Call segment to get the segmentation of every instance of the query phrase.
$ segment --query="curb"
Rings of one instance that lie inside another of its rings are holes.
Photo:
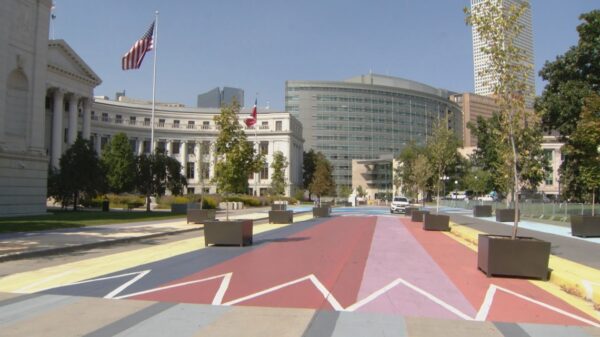
[[[596,308],[600,308],[600,271],[584,265],[552,255],[550,255],[549,268],[551,270],[549,282],[561,288],[562,291],[580,298],[592,303]],[[470,248],[477,250],[478,236],[481,232],[463,225],[452,223],[450,225],[451,229],[450,234],[462,240],[466,241]]]

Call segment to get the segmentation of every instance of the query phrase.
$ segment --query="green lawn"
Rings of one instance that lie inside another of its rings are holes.
[[[91,211],[51,211],[46,215],[17,217],[9,218],[0,218],[0,233],[16,232],[23,231],[34,231],[65,228],[72,228],[96,225],[104,225],[120,223],[147,221],[177,218],[184,218],[185,214],[174,214],[166,212],[155,212],[133,211],[128,212],[114,211],[109,212]]]

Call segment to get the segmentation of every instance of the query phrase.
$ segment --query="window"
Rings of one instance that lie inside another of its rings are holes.
[[[116,115],[115,122],[117,124],[122,124],[122,115]]]
[[[205,180],[210,178],[210,170],[209,163],[207,162],[202,162],[200,169],[201,169],[201,178]]]
[[[148,154],[151,152],[151,141],[149,140],[144,140],[143,143],[143,153]]]
[[[172,144],[172,150],[173,154],[179,154],[180,152],[180,141],[173,141]]]
[[[134,116],[130,116],[129,120],[129,124],[131,125],[135,125],[136,123],[136,117]]]
[[[137,152],[137,151],[136,147],[137,143],[136,139],[132,139],[134,138],[130,139],[129,138],[129,142],[131,150],[135,155]]]
[[[210,129],[210,122],[208,121],[203,121],[202,125],[202,129],[206,130]]]
[[[108,122],[109,120],[108,113],[102,113],[102,122]]]
[[[260,144],[260,149],[259,147],[260,154],[265,155],[269,154],[268,153],[268,147],[269,143],[266,141],[261,141]]]
[[[151,119],[147,117],[145,118],[144,119],[144,126],[150,126],[151,120]]]
[[[187,147],[187,153],[190,154],[194,154],[195,148],[195,144],[196,146],[195,142],[193,142],[189,141],[189,143],[188,141],[186,145]]]
[[[180,121],[178,120],[174,120],[173,123],[173,128],[179,128],[180,124]]]
[[[187,128],[190,129],[194,129],[195,127],[195,122],[193,121],[188,121]]]
[[[275,126],[276,131],[282,131],[282,121],[276,121],[276,128]]]
[[[267,162],[261,171],[260,174],[260,178],[263,179],[269,179],[269,167]]]
[[[195,194],[195,188],[187,188],[187,193],[190,194]]]
[[[103,150],[108,143],[109,141],[109,137],[107,136],[102,136],[101,138],[100,147],[101,145],[101,150]]]
[[[210,141],[202,141],[201,146],[201,150],[200,148],[201,154],[202,155],[209,155],[210,151]]]
[[[269,128],[268,123],[267,121],[263,121],[261,124],[260,129],[267,129]]]
[[[159,149],[159,150],[164,152],[165,150],[166,152],[166,142],[163,140],[159,140],[157,144],[157,149]]]
[[[159,119],[158,127],[164,127],[165,123],[165,119]]]
[[[195,163],[193,162],[188,162],[186,165],[186,178],[190,179],[194,179],[195,169]]]

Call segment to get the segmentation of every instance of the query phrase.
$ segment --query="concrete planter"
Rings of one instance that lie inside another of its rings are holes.
[[[550,242],[540,240],[528,237],[518,237],[514,240],[507,236],[480,234],[478,240],[478,268],[482,271],[489,277],[496,275],[501,276],[509,276],[540,279],[547,280],[549,271],[548,266],[551,245]]]
[[[429,214],[429,211],[421,210],[413,210],[411,213],[411,220],[414,222],[423,222],[425,213],[426,214]]]
[[[405,210],[405,215],[407,216],[411,216],[413,211],[418,210],[418,208],[416,207],[406,207]]]
[[[450,217],[446,215],[434,214],[424,214],[424,222],[423,229],[433,231],[450,231],[449,222]]]
[[[186,203],[175,203],[171,204],[171,213],[182,214],[186,214],[188,208],[188,204]]]
[[[571,215],[571,227],[573,236],[584,237],[600,237],[600,216]]]
[[[515,218],[514,217],[515,213],[515,209],[496,209],[495,216],[496,217],[496,221],[501,222],[514,222]]]
[[[271,210],[274,211],[286,211],[287,209],[287,205],[285,204],[272,204],[271,206]]]
[[[476,217],[491,217],[492,215],[492,206],[490,205],[475,205],[473,209],[473,216]]]
[[[269,223],[287,224],[292,223],[293,223],[293,211],[281,210],[273,210],[269,211]]]
[[[215,220],[216,218],[216,210],[212,209],[188,209],[187,212],[187,223],[202,223],[206,221],[207,220]]]
[[[331,213],[331,207],[329,206],[322,206],[320,207],[313,207],[313,217],[329,217]]]
[[[204,224],[205,247],[210,244],[217,245],[237,245],[241,246],[248,245],[252,245],[253,239],[253,220],[232,220],[228,221],[206,221]]]

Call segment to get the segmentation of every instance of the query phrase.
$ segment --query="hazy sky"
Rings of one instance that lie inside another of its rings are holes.
[[[95,91],[95,95],[105,95],[113,99],[116,91],[126,90],[127,96],[143,99],[151,99],[153,52],[147,55],[140,70],[121,71],[121,57],[148,28],[158,9],[157,100],[196,106],[196,95],[218,86],[238,87],[245,90],[245,105],[252,106],[256,96],[261,107],[270,104],[272,110],[284,110],[285,80],[341,80],[370,72],[410,79],[433,86],[459,92],[474,91],[471,30],[464,22],[463,8],[469,4],[469,0],[370,0],[366,1],[332,0],[173,0],[169,1],[149,0],[55,0],[55,18],[51,27],[51,38],[64,39],[104,81]],[[577,29],[580,14],[600,7],[597,0],[532,0],[533,25],[536,74],[547,60],[553,60],[578,42]],[[535,91],[541,92],[543,85],[538,76]]]

